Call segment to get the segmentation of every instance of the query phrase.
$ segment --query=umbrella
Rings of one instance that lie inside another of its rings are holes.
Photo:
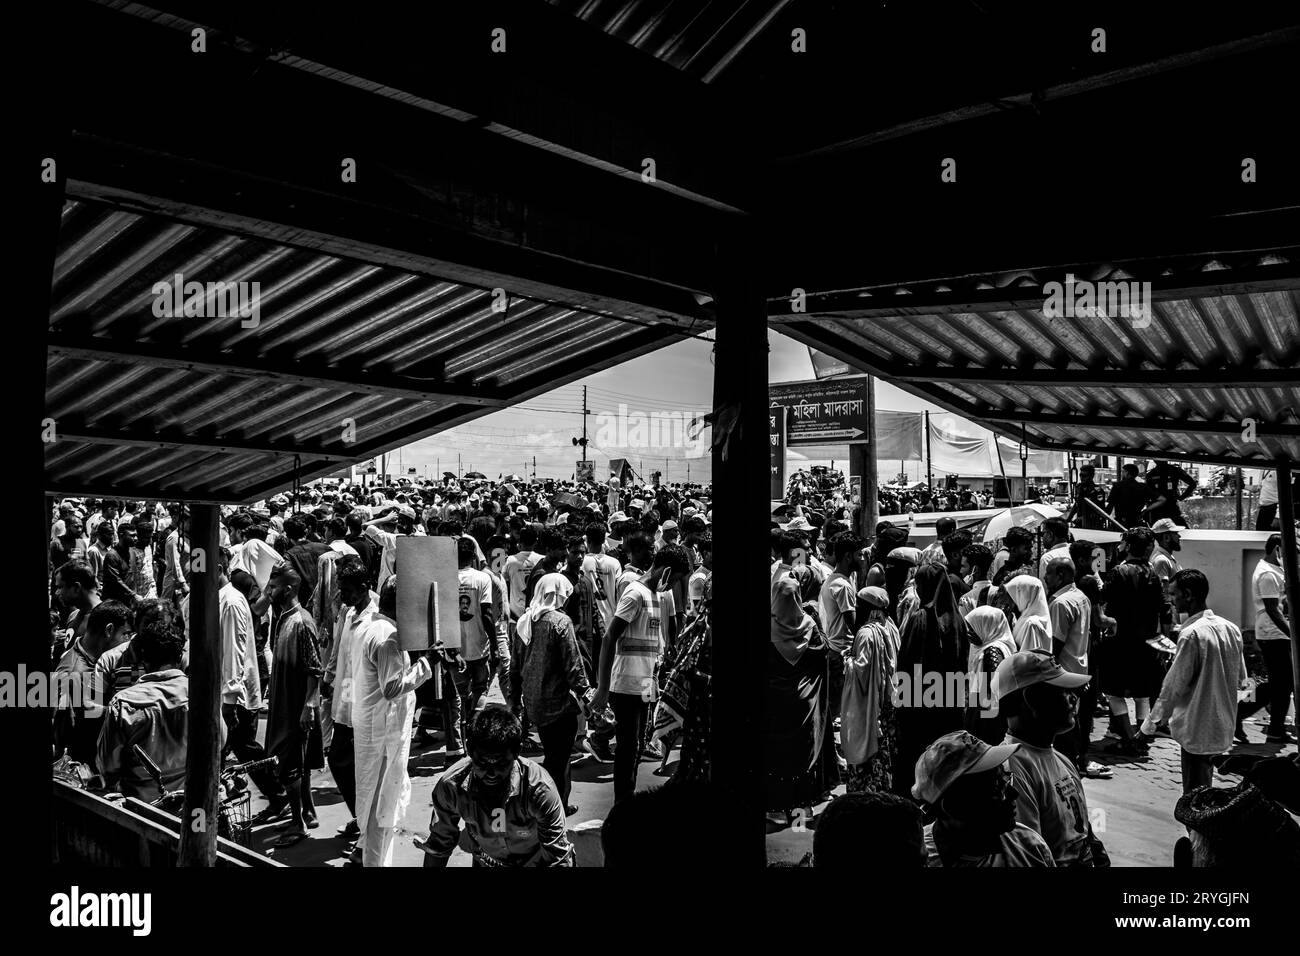
[[[1022,527],[1033,532],[1049,518],[1063,516],[1063,512],[1051,506],[1039,503],[1030,503],[1002,510],[988,519],[982,540],[987,542],[1002,538],[1011,527]]]
[[[448,471],[444,471],[442,475],[443,479],[455,479],[457,476],[453,473]]]
[[[483,473],[474,471],[472,472],[466,473],[464,477],[470,479],[485,479],[486,477]]]
[[[515,474],[510,474],[505,476],[504,481],[509,482],[519,482],[523,480],[519,475]]]

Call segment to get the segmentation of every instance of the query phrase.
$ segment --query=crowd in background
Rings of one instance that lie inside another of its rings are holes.
[[[353,865],[387,866],[410,798],[406,766],[412,741],[443,746],[446,768],[435,787],[425,865],[444,865],[467,827],[476,865],[568,865],[574,861],[565,828],[574,758],[612,763],[615,800],[635,794],[639,763],[654,759],[664,770],[674,749],[681,751],[670,782],[686,785],[707,780],[712,545],[709,486],[473,479],[437,482],[401,481],[376,487],[324,482],[244,508],[222,508],[219,554],[208,559],[219,583],[224,750],[233,761],[277,760],[249,775],[267,803],[255,824],[287,821],[273,847],[292,845],[319,825],[312,799],[311,772],[328,767],[353,819],[339,832]],[[153,801],[185,780],[190,599],[197,563],[184,504],[65,498],[53,517],[49,550],[51,668],[96,688],[55,707],[54,756],[97,772],[108,790]],[[453,538],[457,549],[459,641],[421,651],[403,651],[396,627],[397,540],[426,534]],[[528,837],[499,838],[499,809]]]
[[[914,833],[920,858],[935,866],[1106,866],[1106,851],[1093,829],[1082,779],[1110,780],[1114,762],[1145,759],[1153,736],[1171,736],[1180,746],[1184,794],[1189,802],[1212,784],[1215,761],[1247,739],[1241,721],[1267,707],[1267,744],[1294,747],[1294,726],[1286,724],[1292,695],[1290,612],[1285,603],[1280,534],[1271,535],[1249,583],[1254,631],[1248,647],[1238,626],[1213,612],[1214,602],[1238,603],[1239,593],[1211,595],[1205,574],[1180,564],[1179,488],[1175,469],[1150,475],[1130,500],[1113,495],[1131,527],[1118,545],[1101,547],[1088,540],[1088,525],[1050,517],[1035,531],[1013,526],[1000,540],[983,541],[982,522],[970,533],[951,518],[939,518],[936,541],[923,550],[910,541],[911,530],[882,521],[870,540],[858,535],[842,510],[819,515],[788,505],[773,511],[766,796],[770,827],[801,826],[839,785],[846,788],[818,820],[815,859],[836,853],[826,833],[867,819],[891,821],[894,833]],[[1110,716],[1104,763],[1091,758],[1095,714]],[[1286,838],[1300,844],[1293,820]]]

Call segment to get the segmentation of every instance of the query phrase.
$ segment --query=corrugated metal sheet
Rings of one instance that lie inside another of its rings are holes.
[[[792,335],[872,369],[899,374],[914,391],[1002,433],[1019,437],[1023,423],[1028,442],[1035,447],[1104,451],[1150,457],[1229,458],[1261,463],[1284,457],[1300,459],[1300,280],[1290,289],[1270,280],[1259,293],[1239,288],[1235,294],[1167,297],[1156,291],[1149,318],[1045,317],[1042,307],[992,311],[961,311],[907,304],[909,294],[959,294],[950,286],[880,289],[862,295],[862,314],[844,307],[820,315],[811,301],[804,334],[797,332],[802,316],[790,316]],[[1046,275],[968,279],[966,293],[1029,304]],[[1291,262],[1273,254],[1235,263],[1238,269],[1287,268]],[[1233,288],[1234,270],[1218,262],[1199,265]],[[1096,281],[1131,277],[1117,269],[1089,276]],[[1165,269],[1166,288],[1178,287],[1180,279]],[[1257,441],[1249,439],[1250,418]],[[900,314],[886,314],[894,303]]]
[[[552,5],[636,48],[707,82],[728,66],[790,0],[616,0],[548,0]]]
[[[487,390],[514,402],[582,375],[582,359],[598,348],[608,366],[611,346],[634,336],[645,342],[646,325],[575,311],[560,305],[512,299],[506,313],[494,311],[491,292],[76,200],[64,206],[52,294],[46,406],[58,439],[45,445],[46,484],[51,490],[244,500],[291,481],[296,450],[303,473],[336,467],[493,410],[494,406],[382,393],[388,382],[429,383],[430,390]],[[155,314],[154,285],[181,274],[186,282],[259,282],[259,322],[252,328],[238,316],[169,317]],[[293,377],[301,369],[325,370],[342,381],[306,384]],[[342,437],[347,419],[356,425],[355,445],[344,444]],[[65,342],[105,344],[106,349],[60,349]],[[188,366],[176,357],[204,358],[203,368]],[[663,345],[680,338],[665,325]],[[212,359],[235,368],[211,368]],[[375,386],[350,388],[350,381]]]

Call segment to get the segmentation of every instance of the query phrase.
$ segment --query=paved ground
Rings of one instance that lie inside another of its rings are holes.
[[[1085,790],[1095,826],[1115,866],[1171,866],[1174,842],[1186,831],[1173,819],[1173,808],[1182,791],[1178,744],[1169,739],[1155,739],[1146,758],[1132,759],[1101,754],[1107,720],[1098,718],[1094,735],[1094,759],[1114,767],[1113,780],[1085,780]],[[349,814],[327,769],[313,774],[313,796],[321,826],[309,838],[290,848],[269,851],[265,846],[281,832],[281,824],[260,827],[254,833],[254,847],[291,866],[343,866],[345,842],[335,831],[348,822]],[[599,865],[599,825],[612,804],[612,765],[586,759],[572,764],[573,788],[570,802],[579,808],[568,820],[580,865]],[[433,742],[413,745],[410,765],[412,797],[405,830],[399,837],[394,862],[396,866],[421,866],[424,854],[412,844],[413,837],[427,835],[433,785],[446,764],[442,733],[435,733]],[[768,833],[768,862],[780,865],[797,863],[811,852],[813,832],[826,803],[816,805],[810,826]],[[1264,725],[1248,719],[1244,725],[1252,744],[1235,748],[1233,752],[1268,754],[1294,753],[1296,748],[1264,743]],[[661,783],[657,762],[642,761],[638,774],[638,790]],[[469,866],[469,856],[457,848],[449,864],[453,866]],[[1241,778],[1216,774],[1215,786],[1234,786]],[[253,812],[266,806],[254,789]],[[495,682],[488,700],[501,702]],[[841,785],[834,795],[845,792]]]
[[[1114,777],[1110,780],[1084,779],[1085,791],[1094,827],[1109,853],[1113,866],[1140,867],[1171,866],[1175,841],[1187,832],[1173,817],[1174,805],[1182,794],[1180,748],[1172,739],[1154,739],[1147,757],[1139,759],[1109,756],[1101,753],[1108,721],[1102,716],[1096,720],[1093,741],[1094,760],[1114,767]],[[788,828],[768,834],[768,862],[787,865],[797,863],[811,852],[815,821],[827,804],[815,805],[813,825],[798,832]],[[1271,756],[1296,753],[1295,745],[1284,746],[1264,743],[1264,724],[1248,718],[1244,725],[1252,744],[1234,747],[1233,753],[1257,753]],[[1215,773],[1214,786],[1231,787],[1240,782],[1240,777]],[[833,792],[838,795],[845,791],[842,785]]]
[[[313,798],[321,825],[296,846],[282,849],[265,849],[283,829],[281,824],[266,825],[255,830],[253,848],[291,866],[343,866],[345,842],[335,831],[349,821],[348,811],[328,769],[313,773]],[[599,825],[613,804],[612,763],[601,763],[589,758],[572,764],[573,787],[569,802],[579,808],[568,820],[571,838],[577,847],[579,865],[599,865]],[[443,735],[436,731],[430,744],[413,743],[411,760],[408,766],[412,784],[412,795],[404,833],[399,834],[394,857],[394,866],[422,866],[424,855],[412,842],[415,836],[427,837],[433,786],[447,763]],[[652,787],[666,780],[655,774],[659,763],[646,760],[639,765],[638,790]],[[450,866],[470,866],[470,856],[458,848],[450,859]],[[267,805],[253,787],[253,813]],[[488,696],[489,702],[502,702],[495,680]],[[264,714],[258,739],[264,739],[265,723]],[[540,762],[541,753],[525,755]],[[667,769],[670,775],[676,760],[676,754]]]

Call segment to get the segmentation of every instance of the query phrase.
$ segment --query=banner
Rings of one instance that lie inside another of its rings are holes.
[[[785,494],[786,438],[786,409],[780,406],[769,408],[771,500],[782,500]]]
[[[575,462],[575,470],[576,480],[580,482],[593,481],[595,462],[592,460]]]
[[[621,486],[626,486],[631,477],[632,470],[630,464],[626,459],[620,458],[610,459],[609,468],[610,475],[618,479]],[[601,480],[607,480],[606,477]]]
[[[459,649],[461,645],[460,626],[461,617],[457,549],[457,539],[444,536],[399,536],[397,540],[397,566],[401,572],[397,577],[397,622],[399,643],[403,650],[412,651],[424,650],[441,640],[444,647]]]
[[[1018,443],[1005,438],[998,438],[994,445],[995,435],[982,429],[983,435],[979,437],[963,436],[947,430],[940,426],[932,413],[930,423],[932,469],[967,477],[999,477],[1004,471],[1008,478],[1019,478],[1021,471]],[[1025,463],[1028,477],[1037,478],[1064,475],[1066,466],[1064,453],[1059,452],[1031,450]]]

